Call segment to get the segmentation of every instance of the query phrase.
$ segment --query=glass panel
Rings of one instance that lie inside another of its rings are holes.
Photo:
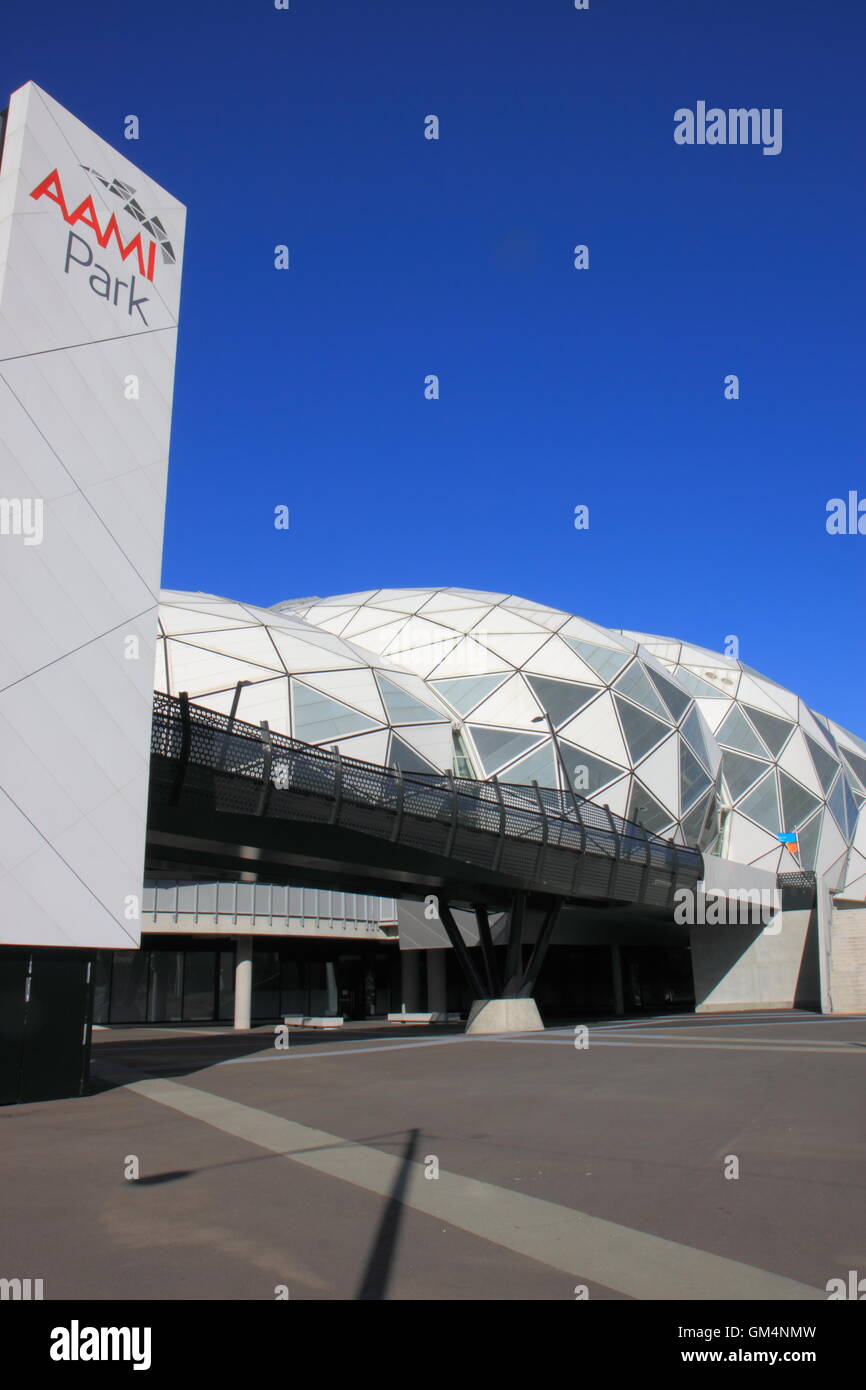
[[[570,743],[566,740],[560,740],[562,756],[569,773],[575,792],[589,798],[609,782],[622,775],[624,769],[610,763]]]
[[[509,767],[502,774],[502,782],[529,786],[534,780],[543,788],[556,788],[559,783],[553,745],[549,740],[545,745]]]
[[[461,714],[467,714],[474,708],[505,679],[504,673],[497,674],[432,681],[431,685]]]
[[[846,779],[845,788],[845,795],[849,838],[853,838],[857,823],[859,808]]]
[[[736,800],[766,772],[767,764],[742,755],[724,750],[722,754],[722,765],[724,776],[733,800]]]
[[[146,1017],[148,962],[148,951],[114,951],[112,978],[112,989],[110,1009],[110,1022],[115,1023],[144,1022]]]
[[[398,766],[404,771],[411,771],[427,773],[434,773],[438,771],[419,754],[395,734],[390,736],[390,745],[388,761],[391,766]]]
[[[671,824],[672,816],[636,779],[632,790],[627,819],[634,821],[650,832],[658,833]]]
[[[460,731],[455,729],[453,733],[453,747],[454,751],[453,762],[453,771],[457,777],[473,779],[475,774],[469,755],[468,749]]]
[[[774,773],[771,771],[769,775],[743,799],[738,808],[764,828],[777,835],[781,829],[778,800]]]
[[[604,682],[611,682],[631,658],[630,654],[609,649],[587,641],[565,636],[565,640],[577,654],[581,656]]]
[[[853,772],[855,778],[866,788],[866,759],[863,758],[847,749],[840,749],[840,753],[847,763],[850,771]]]
[[[600,693],[597,687],[523,673],[525,677],[541,705],[550,717],[553,723],[557,727],[565,723],[594,697]]]
[[[444,722],[444,716],[414,697],[391,681],[380,672],[376,672],[376,677],[391,724],[429,722],[433,721]]]
[[[111,986],[112,952],[107,950],[96,950],[94,957],[94,989],[93,1022],[97,1024],[107,1024],[109,1020],[110,990]]]
[[[379,727],[373,720],[324,694],[305,686],[293,678],[292,683],[293,724],[293,736],[305,742],[315,742]]]
[[[652,716],[634,706],[615,694],[614,697],[633,764],[637,762],[670,732],[669,726],[660,722]]]
[[[188,1021],[213,1021],[215,1014],[215,982],[216,952],[211,950],[185,952],[183,991],[183,1020]]]
[[[688,813],[682,820],[682,830],[686,844],[690,846],[697,846],[710,801],[709,797],[705,795]]]
[[[775,756],[779,754],[794,728],[792,723],[744,704],[745,710],[769,749]]]
[[[235,952],[230,949],[221,949],[219,953],[218,968],[219,972],[218,985],[218,1016],[221,1021],[232,1020],[234,1012],[234,988]]]
[[[712,766],[704,735],[702,722],[697,708],[694,707],[682,724],[682,732],[688,740],[692,750],[703,763],[707,770],[711,772]]]
[[[825,794],[829,791],[838,768],[839,764],[832,756],[829,751],[821,747],[809,734],[804,731],[804,735],[818,776]]]
[[[815,870],[817,853],[823,817],[821,813],[812,819],[808,824],[798,830],[799,853],[800,863],[804,869]]]
[[[306,967],[310,1016],[325,1016],[328,1009],[328,987],[326,963],[321,961],[309,961]]]
[[[828,805],[841,832],[847,838],[848,832],[846,821],[845,788],[844,776],[839,776],[828,799]]]
[[[497,730],[469,725],[473,740],[482,763],[485,775],[490,775],[507,762],[539,744],[542,740],[542,736],[506,730]]]
[[[716,736],[719,743],[746,752],[765,757],[766,751],[754,730],[748,722],[739,707],[734,705],[718,730]]]
[[[181,1002],[183,971],[183,953],[179,950],[152,950],[151,954],[148,1007],[148,1021],[155,1022],[178,1021],[182,1018]]]
[[[699,677],[684,667],[677,667],[676,677],[679,684],[694,697],[704,698],[729,699],[725,693]]]
[[[820,805],[818,799],[810,793],[780,768],[780,777],[785,824],[784,830],[793,830],[807,819]]]
[[[686,812],[692,805],[711,785],[711,780],[685,743],[681,739],[680,749],[681,811]]]
[[[251,1011],[253,1019],[272,1019],[279,1016],[280,996],[280,961],[277,951],[253,951],[253,959],[252,1004]]]
[[[281,966],[281,1013],[308,1015],[308,995],[304,971],[304,963],[297,959],[283,958]]]
[[[683,692],[669,679],[668,679],[648,666],[644,668],[663,698],[674,719],[678,722],[690,703],[690,696]]]
[[[638,704],[667,720],[671,717],[640,663],[636,660],[615,683],[615,689],[628,696]]]

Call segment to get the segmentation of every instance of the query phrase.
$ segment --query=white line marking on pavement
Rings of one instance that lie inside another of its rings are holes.
[[[760,1269],[583,1213],[574,1209],[440,1169],[438,1181],[426,1180],[423,1163],[410,1163],[407,1170],[402,1204],[519,1254],[638,1299],[673,1300],[824,1300],[826,1292]],[[167,1080],[149,1080],[131,1084],[125,1089],[315,1171],[389,1198],[405,1165],[401,1158],[210,1093]]]

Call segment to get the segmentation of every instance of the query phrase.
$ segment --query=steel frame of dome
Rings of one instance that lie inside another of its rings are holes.
[[[451,707],[478,776],[567,788],[681,844],[704,846],[715,838],[719,753],[692,697],[681,690],[659,663],[630,640],[573,615],[516,596],[454,589],[377,591],[276,605],[276,611],[292,614],[348,640],[357,641],[418,673]]]
[[[803,700],[740,661],[675,638],[604,628],[578,616],[514,595],[455,588],[373,590],[282,602],[268,610],[210,595],[166,592],[161,603],[156,688],[249,722],[267,721],[276,732],[371,762],[417,772],[457,772],[487,780],[555,788],[594,802],[664,838],[774,873],[811,869],[834,891],[866,896],[866,829],[859,811],[866,800],[866,742],[809,708]],[[796,855],[779,837],[797,835]]]

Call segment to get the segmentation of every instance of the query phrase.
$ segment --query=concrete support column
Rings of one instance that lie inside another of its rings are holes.
[[[624,1000],[621,951],[619,944],[611,944],[610,948],[614,1001],[614,1011],[617,1016],[624,1016]]]
[[[404,950],[400,952],[401,976],[401,1007],[405,1006],[406,1012],[419,1012],[419,953],[415,950]]]
[[[249,1030],[251,1025],[252,963],[253,940],[251,936],[237,938],[236,950],[235,979],[234,1023],[235,1030]]]
[[[433,948],[426,951],[427,969],[427,1011],[445,1014],[447,1010],[446,969],[446,950]]]

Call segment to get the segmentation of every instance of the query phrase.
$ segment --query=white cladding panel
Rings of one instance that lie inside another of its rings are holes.
[[[153,665],[185,212],[183,206],[31,82],[11,97],[0,174],[0,829],[0,942],[125,948],[138,943],[140,922],[133,905],[142,893]]]

